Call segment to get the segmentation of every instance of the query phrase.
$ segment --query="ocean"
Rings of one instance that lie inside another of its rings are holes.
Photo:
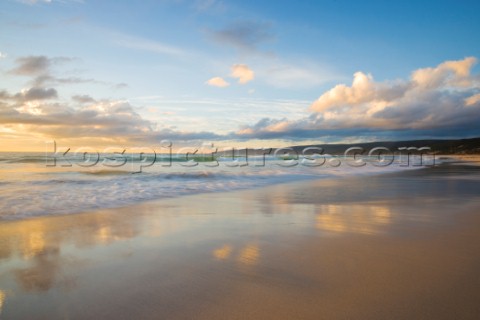
[[[215,159],[197,158],[186,163],[185,155],[125,155],[121,156],[101,155],[97,158],[90,159],[80,156],[59,157],[43,153],[0,153],[0,220],[14,220],[37,216],[72,214],[98,209],[120,207],[145,201],[205,193],[221,192],[245,189],[252,189],[280,183],[305,180],[333,178],[356,175],[371,175],[419,168],[419,166],[406,166],[397,160],[388,165],[378,166],[374,161],[366,159],[363,166],[352,165],[352,159],[330,157],[319,159],[313,159],[314,163],[271,156],[254,156],[236,159],[221,157]]]

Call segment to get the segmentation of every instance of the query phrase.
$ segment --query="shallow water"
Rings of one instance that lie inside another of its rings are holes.
[[[178,158],[172,162],[161,159],[152,165],[152,159],[142,162],[140,158],[131,159],[122,166],[114,167],[104,165],[103,158],[86,166],[79,158],[60,159],[54,162],[52,157],[41,153],[2,153],[0,157],[0,219],[22,219],[27,217],[77,213],[95,209],[114,208],[156,199],[162,199],[195,194],[250,189],[286,182],[373,174],[418,169],[418,167],[404,167],[396,163],[383,167],[378,167],[369,163],[362,167],[353,167],[342,161],[340,166],[332,165],[327,161],[324,165],[312,167],[302,165],[288,166],[288,162],[272,157],[250,157],[248,162],[241,158],[236,165],[232,159],[220,159],[217,166],[210,162],[198,162],[196,166],[192,166]]]

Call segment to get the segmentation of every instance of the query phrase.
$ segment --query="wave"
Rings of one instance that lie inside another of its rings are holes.
[[[175,166],[169,167],[153,166],[141,173],[135,174],[131,170],[88,168],[46,168],[38,165],[33,171],[23,170],[21,164],[17,170],[4,170],[0,187],[0,219],[20,219],[35,216],[78,213],[98,209],[123,206],[145,201],[195,194],[257,188],[273,184],[310,179],[319,179],[352,175],[364,175],[409,169],[396,166],[381,168],[369,166],[358,168],[345,166],[340,168],[330,167],[281,167],[270,161],[265,167],[233,167],[223,166],[202,168],[202,166],[192,167]],[[33,157],[23,160],[38,161]]]

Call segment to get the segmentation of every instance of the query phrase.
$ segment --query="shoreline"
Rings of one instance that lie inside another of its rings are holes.
[[[353,168],[353,171],[345,175],[341,175],[331,172],[337,169],[334,167],[328,167],[326,173],[317,173],[321,176],[316,176],[311,173],[301,173],[294,174],[295,178],[289,177],[281,179],[277,181],[273,180],[266,184],[262,184],[247,186],[237,186],[230,190],[210,190],[198,191],[193,193],[181,192],[175,195],[168,194],[163,198],[147,198],[131,202],[121,203],[117,205],[109,205],[101,207],[88,208],[84,209],[74,209],[68,212],[57,212],[48,214],[38,213],[35,212],[27,215],[23,214],[8,214],[0,216],[0,223],[5,223],[11,221],[19,221],[51,216],[61,216],[83,214],[99,211],[110,210],[115,210],[133,207],[144,204],[164,201],[197,195],[220,194],[227,192],[232,192],[253,190],[257,190],[277,185],[303,183],[308,183],[313,181],[345,179],[368,176],[374,177],[384,175],[397,174],[395,172],[409,174],[406,172],[420,170],[431,168],[428,166],[410,166],[407,168],[401,169],[397,169],[393,171],[386,170],[381,166],[378,171],[371,171],[371,168],[362,172],[364,167]],[[193,174],[201,176],[203,175],[216,174],[213,172],[197,172]],[[458,164],[469,163],[460,160]],[[371,163],[366,165],[375,168]],[[342,166],[347,166],[346,164],[342,163]]]

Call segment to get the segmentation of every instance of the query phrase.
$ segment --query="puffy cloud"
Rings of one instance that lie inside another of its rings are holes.
[[[211,86],[219,87],[221,88],[229,86],[230,84],[222,78],[220,77],[213,77],[205,83]]]
[[[426,68],[417,70],[412,73],[412,80],[417,86],[425,88],[432,89],[444,86],[463,86],[467,87],[472,85],[469,78],[471,69],[477,61],[475,57],[470,57],[457,61],[447,61],[439,65],[435,68]]]
[[[321,95],[310,107],[311,115],[296,121],[264,119],[252,126],[243,127],[236,133],[240,136],[261,137],[308,137],[329,134],[379,134],[395,131],[406,131],[434,136],[444,136],[455,131],[457,135],[463,131],[472,134],[480,134],[480,80],[479,75],[471,75],[471,70],[476,61],[472,56],[461,60],[444,62],[435,67],[415,70],[407,80],[375,82],[371,75],[360,72],[355,73],[351,86],[340,84]]]
[[[247,65],[243,64],[236,64],[232,66],[231,71],[231,77],[236,78],[237,78],[239,83],[241,84],[245,84],[253,80],[255,76],[255,75],[254,71],[250,69]]]
[[[313,103],[310,109],[316,112],[324,112],[328,110],[337,108],[358,106],[368,102],[380,104],[389,104],[387,103],[403,96],[410,86],[410,84],[402,82],[382,83],[374,83],[372,75],[361,72],[354,73],[353,81],[351,86],[347,86],[342,84],[336,86],[319,97],[319,99]]]

